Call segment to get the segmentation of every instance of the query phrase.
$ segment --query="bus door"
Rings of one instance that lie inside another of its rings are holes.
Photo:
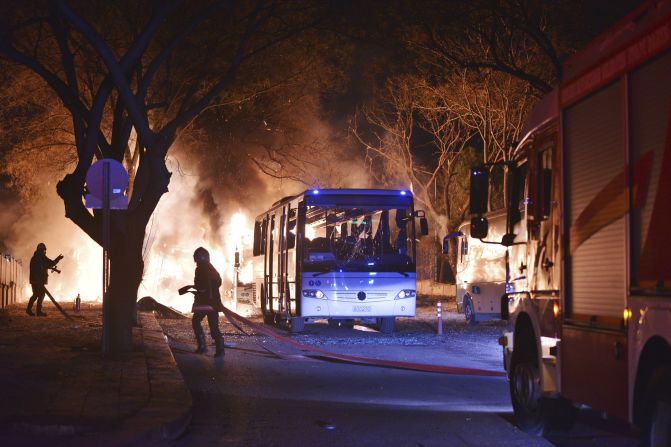
[[[277,251],[276,247],[277,243],[275,224],[275,215],[273,214],[269,216],[270,222],[267,227],[268,229],[267,246],[265,259],[266,265],[266,274],[264,280],[266,293],[267,309],[272,315],[274,306],[273,301],[274,297],[277,297],[276,282],[276,278],[277,274],[275,266],[273,265],[274,255]]]
[[[288,215],[290,204],[282,207],[279,219],[278,247],[277,254],[277,262],[278,268],[276,280],[278,303],[278,311],[281,315],[289,309],[288,286],[288,251],[289,247],[287,233],[288,235]]]
[[[297,307],[296,292],[298,263],[297,250],[297,207],[290,204],[287,205],[286,230],[286,245],[285,258],[284,262],[286,267],[286,273],[284,279],[285,300],[287,309],[292,316],[298,315],[296,311]]]

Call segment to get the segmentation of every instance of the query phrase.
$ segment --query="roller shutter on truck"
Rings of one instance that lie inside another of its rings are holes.
[[[668,77],[671,72],[671,52],[667,51],[664,55],[632,72],[630,76],[630,137],[633,167],[634,209],[631,218],[631,285],[633,293],[642,292],[649,294],[667,293],[671,287],[671,245],[668,226],[671,219],[671,197],[669,197],[669,174],[668,170],[671,166],[671,82]]]
[[[627,337],[620,324],[626,301],[627,231],[625,212],[628,205],[625,170],[626,165],[624,81],[620,80],[603,88],[565,109],[563,114],[565,205],[565,232],[568,239],[565,282],[565,319],[562,326],[561,357],[561,379],[562,393],[567,397],[622,418],[627,418],[628,398],[626,393],[615,393],[611,390],[627,390]],[[584,379],[598,377],[598,381]]]
[[[620,317],[625,306],[626,262],[626,220],[619,212],[629,199],[624,192],[625,140],[622,85],[617,81],[565,110],[564,118],[568,223],[570,223],[569,238],[569,276],[567,308],[569,319],[589,321],[598,325],[612,323]]]

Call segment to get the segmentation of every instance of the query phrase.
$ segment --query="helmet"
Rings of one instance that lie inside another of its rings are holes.
[[[206,249],[202,247],[199,247],[194,251],[193,255],[194,261],[199,264],[200,263],[206,263],[210,261],[210,257],[209,253]]]
[[[42,251],[46,252],[47,249],[45,244],[43,243],[39,243],[36,248],[37,251]]]

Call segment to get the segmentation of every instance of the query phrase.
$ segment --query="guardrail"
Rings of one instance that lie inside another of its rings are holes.
[[[21,260],[15,258],[8,254],[0,254],[0,308],[5,308],[11,304],[16,303],[19,299],[23,300],[24,288],[24,278],[23,265]]]

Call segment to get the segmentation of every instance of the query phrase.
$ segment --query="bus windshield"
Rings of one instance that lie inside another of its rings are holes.
[[[415,272],[415,262],[413,258],[413,229],[414,221],[411,208],[405,205],[398,207],[386,206],[359,206],[352,208],[317,206],[308,206],[305,221],[304,271],[311,272],[349,271],[388,272]]]

